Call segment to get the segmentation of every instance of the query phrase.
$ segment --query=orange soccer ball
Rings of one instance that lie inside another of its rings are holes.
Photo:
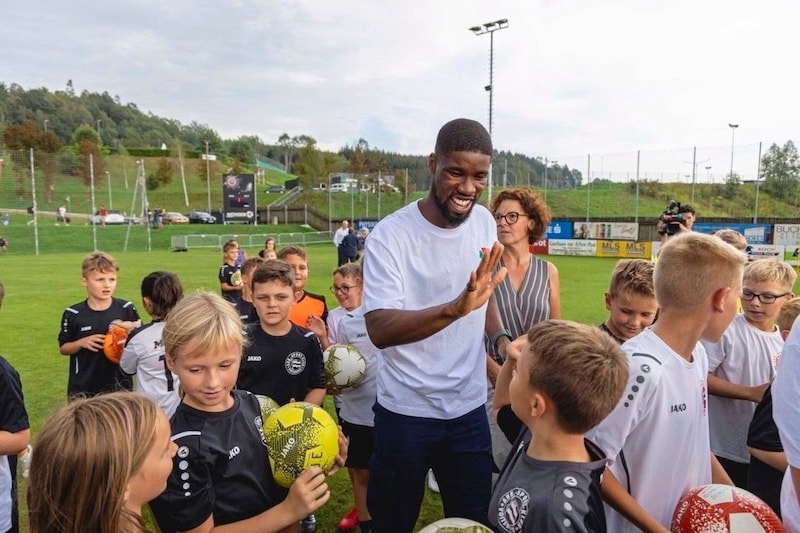
[[[103,353],[108,360],[116,364],[119,364],[128,334],[128,330],[117,324],[112,324],[104,338],[104,344]]]

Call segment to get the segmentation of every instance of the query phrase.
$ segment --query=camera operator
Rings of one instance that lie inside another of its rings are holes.
[[[691,205],[687,204],[682,205],[673,201],[665,214],[672,214],[678,221],[668,222],[663,221],[664,215],[659,219],[656,226],[659,234],[661,234],[661,243],[664,244],[671,236],[692,230],[693,225],[696,220],[696,211]]]

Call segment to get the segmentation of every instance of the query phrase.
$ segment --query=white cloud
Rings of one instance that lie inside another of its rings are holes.
[[[532,155],[581,159],[585,153],[614,153],[698,146],[718,146],[721,155],[730,137],[728,122],[740,123],[736,141],[753,145],[759,141],[783,143],[793,136],[800,117],[796,106],[795,31],[800,5],[792,1],[662,2],[627,0],[555,2],[551,1],[463,0],[358,2],[354,0],[239,1],[235,2],[132,0],[123,4],[86,0],[60,4],[35,0],[16,4],[4,12],[6,23],[0,37],[0,80],[58,91],[71,78],[77,90],[105,91],[164,117],[206,123],[228,138],[252,133],[272,142],[283,132],[312,135],[322,147],[334,150],[361,137],[385,150],[421,154],[429,152],[439,126],[455,116],[470,116],[488,123],[489,35],[475,37],[467,28],[488,21],[508,17],[510,27],[494,34],[494,132],[496,147]],[[724,167],[720,154],[714,168]]]

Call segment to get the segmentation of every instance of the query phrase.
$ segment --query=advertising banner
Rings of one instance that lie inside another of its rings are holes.
[[[749,261],[752,261],[760,259],[783,259],[785,247],[767,244],[748,244],[745,250]]]
[[[548,241],[549,255],[591,256],[594,257],[596,254],[596,240],[570,240],[554,239]]]
[[[569,239],[573,238],[573,221],[551,221],[548,227],[546,235],[546,239]]]
[[[223,174],[222,178],[223,194],[223,215],[226,223],[255,223],[256,219],[256,210],[254,190],[254,183],[255,179],[253,174]]]
[[[651,257],[651,252],[652,248],[650,242],[617,241],[604,240],[600,241],[596,241],[596,256],[601,257],[634,258],[646,259],[649,260]]]
[[[573,234],[575,239],[603,239],[626,240],[636,240],[638,237],[638,223],[592,222],[575,222],[573,225]]]
[[[530,253],[538,255],[548,255],[548,239],[542,239],[529,245]]]
[[[752,224],[730,223],[716,223],[695,222],[692,229],[699,232],[706,233],[711,233],[718,230],[727,228],[737,231],[743,235],[748,243],[753,244],[766,244],[770,235],[771,226],[767,224]]]
[[[800,224],[775,224],[774,227],[773,240],[773,244],[787,246],[795,247],[800,245]]]

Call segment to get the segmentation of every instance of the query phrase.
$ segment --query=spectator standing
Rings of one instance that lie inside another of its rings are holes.
[[[334,234],[333,241],[334,245],[337,249],[338,253],[338,262],[337,266],[340,266],[346,262],[343,255],[343,251],[341,245],[344,238],[346,236],[349,234],[349,220],[343,220],[340,227],[336,231]]]

